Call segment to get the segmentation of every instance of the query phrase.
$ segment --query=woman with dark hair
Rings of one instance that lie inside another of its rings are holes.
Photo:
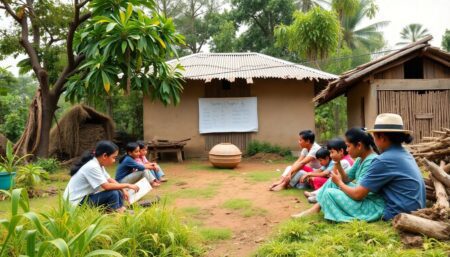
[[[111,178],[105,169],[105,166],[113,165],[118,154],[118,147],[113,143],[109,141],[99,141],[96,146],[95,151],[91,152],[86,152],[78,162],[72,167],[70,172],[71,178],[64,192],[64,198],[69,200],[72,204],[79,205],[85,203],[96,206],[103,206],[121,213],[126,209],[123,204],[123,200],[128,200],[128,192],[124,189],[131,189],[137,191],[140,189],[136,185],[123,183],[122,184]]]
[[[324,214],[325,219],[340,222],[350,221],[355,219],[369,221],[379,220],[382,215],[384,207],[384,201],[380,195],[371,193],[363,199],[356,200],[348,196],[344,191],[340,190],[342,184],[349,188],[353,188],[358,186],[361,180],[365,175],[374,158],[377,156],[377,149],[371,136],[367,132],[360,128],[352,128],[345,133],[345,143],[349,154],[355,160],[354,164],[349,170],[345,171],[340,162],[336,162],[332,174],[332,179],[327,181],[322,187],[317,194],[317,203],[311,209],[291,216],[295,218],[301,217],[315,213],[318,213],[321,209]],[[337,184],[335,178],[338,175],[341,179],[341,183]]]
[[[145,166],[138,163],[134,160],[140,156],[140,148],[137,142],[131,142],[126,145],[126,154],[120,158],[118,166],[116,172],[116,177],[115,175],[116,180],[122,183],[135,183],[144,177],[145,177],[154,188],[160,185],[155,178]]]

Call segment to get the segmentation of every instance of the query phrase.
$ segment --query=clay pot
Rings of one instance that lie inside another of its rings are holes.
[[[210,150],[209,155],[209,160],[213,165],[214,167],[221,168],[235,168],[241,161],[241,159],[242,153],[238,147],[230,143],[221,143],[216,145]]]

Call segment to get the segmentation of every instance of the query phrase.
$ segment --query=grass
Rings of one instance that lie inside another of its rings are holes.
[[[235,198],[237,199],[230,199],[224,202],[222,205],[223,208],[230,210],[238,211],[238,213],[242,216],[246,218],[258,215],[261,216],[265,215],[268,212],[265,209],[257,207],[253,207],[251,201],[247,199],[241,199]]]
[[[217,228],[205,227],[199,229],[199,232],[205,242],[211,242],[230,239],[232,236],[232,232],[230,229],[224,228]]]
[[[440,243],[436,241],[427,239],[425,245],[428,245],[428,249],[404,249],[397,232],[393,229],[389,223],[383,222],[368,223],[359,221],[338,224],[325,221],[320,214],[311,217],[295,220],[291,220],[283,224],[278,231],[269,242],[265,244],[255,253],[255,257],[263,256],[272,257],[309,256],[420,256],[448,256],[450,249],[450,245],[444,242]]]
[[[246,173],[245,176],[249,181],[254,182],[265,182],[275,180],[280,176],[277,172],[269,171],[253,171]]]

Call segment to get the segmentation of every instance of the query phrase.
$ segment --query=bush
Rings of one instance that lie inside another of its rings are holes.
[[[28,196],[24,189],[15,189],[11,192],[0,190],[0,192],[10,197],[12,206],[6,216],[10,218],[1,220],[0,235],[0,257],[7,256],[71,256],[75,257],[92,256],[196,256],[201,254],[199,243],[194,239],[199,237],[192,232],[190,228],[181,223],[179,218],[164,208],[157,206],[147,209],[137,210],[135,215],[120,214],[116,215],[105,215],[98,208],[80,207],[74,206],[67,201],[60,199],[58,207],[49,212],[37,213],[30,211]]]
[[[38,158],[36,162],[34,164],[41,167],[46,171],[51,174],[55,173],[55,172],[61,168],[61,163],[55,158]]]
[[[247,147],[247,155],[252,156],[258,153],[271,153],[278,154],[284,157],[291,156],[291,151],[289,148],[277,146],[278,145],[271,145],[270,143],[266,142],[262,142],[254,140],[252,141],[251,141]]]

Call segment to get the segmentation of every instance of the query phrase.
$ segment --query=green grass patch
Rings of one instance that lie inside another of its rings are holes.
[[[251,201],[247,199],[231,199],[224,202],[222,206],[227,209],[234,210],[240,210],[250,208],[252,205]]]
[[[404,249],[397,233],[388,222],[380,222],[370,223],[358,221],[337,224],[328,222],[323,219],[321,215],[316,215],[311,217],[289,221],[282,225],[277,233],[272,240],[262,246],[254,256],[288,257],[301,256],[411,256],[447,256],[450,249],[448,244],[427,241],[424,245],[428,244],[427,249]]]
[[[205,227],[199,229],[199,232],[202,237],[204,241],[209,242],[224,240],[229,240],[232,236],[232,232],[230,229],[224,228],[211,228]]]
[[[304,196],[303,191],[304,193],[304,190],[300,190],[295,188],[291,188],[284,190],[283,190],[275,193],[280,194],[284,196]],[[310,189],[309,191],[311,191]]]
[[[222,204],[223,209],[224,208],[230,210],[238,211],[238,213],[242,216],[246,218],[259,215],[260,216],[267,214],[267,210],[257,207],[253,207],[251,201],[247,199],[231,199],[226,201]]]
[[[271,171],[253,171],[246,173],[245,177],[249,180],[255,182],[265,182],[277,179],[280,175],[278,173]]]

